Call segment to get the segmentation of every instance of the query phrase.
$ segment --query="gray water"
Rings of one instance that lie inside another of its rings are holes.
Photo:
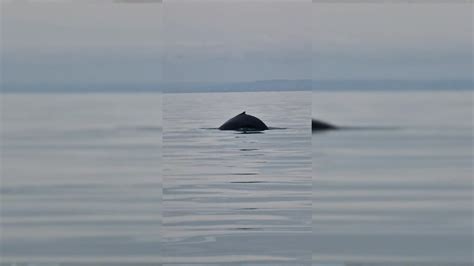
[[[51,262],[95,262],[159,261],[159,234],[161,214],[161,98],[160,94],[2,94],[2,114],[1,221],[1,253],[3,262],[26,262],[30,263]]]
[[[255,93],[188,94],[164,94],[163,166],[163,254],[179,263],[198,262],[205,263],[257,262],[286,263],[292,262],[311,264],[310,240],[311,228],[311,133],[310,125],[311,92],[292,93],[288,92],[259,92]],[[282,128],[266,131],[261,134],[243,134],[237,132],[212,129],[243,111],[256,115],[272,127]]]
[[[473,131],[472,92],[397,92],[313,93],[313,115],[341,125],[354,126],[352,130],[313,135],[313,234],[313,257],[314,261],[394,263],[401,265],[418,265],[413,263],[417,262],[423,265],[473,265],[472,223]]]
[[[332,265],[460,265],[472,265],[472,92],[341,92],[337,93],[283,92],[257,92],[251,93],[131,94],[2,94],[1,253],[3,265],[14,263],[32,263],[46,265],[89,263],[93,265],[143,264],[154,265]],[[256,115],[276,129],[254,134],[215,130],[223,121],[243,111]],[[309,121],[312,116],[352,128],[348,130],[311,134]]]

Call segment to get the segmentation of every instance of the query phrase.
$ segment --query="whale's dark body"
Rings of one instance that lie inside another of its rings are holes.
[[[221,130],[229,130],[250,131],[261,131],[266,130],[269,128],[265,125],[266,124],[256,117],[249,115],[244,112],[232,118],[227,121],[222,125],[218,128]]]
[[[312,131],[316,131],[333,130],[337,129],[339,128],[335,126],[325,122],[312,119]]]

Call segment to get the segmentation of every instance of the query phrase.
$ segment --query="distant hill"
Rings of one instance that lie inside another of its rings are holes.
[[[2,92],[15,92],[19,93],[26,92],[56,92],[67,93],[116,92],[130,93],[143,92],[188,93],[186,92],[234,92],[257,91],[400,91],[423,90],[474,90],[473,80],[418,80],[414,81],[398,80],[311,80],[307,79],[299,80],[281,80],[268,80],[245,82],[172,82],[156,84],[124,83],[118,84],[33,84],[26,85],[14,84],[2,84],[1,89]]]
[[[312,80],[265,80],[263,81],[244,82],[222,83],[173,83],[163,84],[163,92],[195,92],[197,91],[202,92],[227,92],[250,91],[310,91],[312,88]]]
[[[203,83],[199,84],[191,83],[176,83],[164,84],[163,88],[163,92],[172,92],[176,93],[181,92],[222,92],[245,91],[352,91],[359,90],[363,91],[372,90],[377,91],[400,90],[470,90],[474,89],[472,80],[417,80],[413,81],[397,80],[265,80],[261,81],[226,83]]]
[[[337,90],[346,91],[362,90],[387,91],[398,91],[421,90],[470,90],[474,89],[473,84],[473,80],[317,80],[319,81],[313,80],[312,85],[312,90],[333,91]]]

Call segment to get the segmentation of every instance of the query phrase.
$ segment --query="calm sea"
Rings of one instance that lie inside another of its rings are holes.
[[[1,257],[6,266],[16,262],[30,262],[18,265],[54,265],[45,262],[93,262],[93,266],[106,262],[149,261],[159,261],[162,180],[161,175],[161,94],[2,94],[1,149],[2,153],[1,176]]]
[[[1,104],[1,254],[3,265],[178,265],[418,265],[472,265],[472,214],[473,134],[472,92],[271,92],[160,94],[3,94]],[[274,129],[258,134],[244,134],[216,129],[221,123],[243,111],[258,116]],[[340,131],[312,134],[309,121],[312,116],[349,128]]]
[[[313,135],[313,237],[312,246],[314,260],[324,262],[370,262],[376,265],[437,265],[472,265],[473,254],[473,97],[472,92],[402,92],[314,93],[312,109],[314,117],[320,117],[341,125],[355,128]]]

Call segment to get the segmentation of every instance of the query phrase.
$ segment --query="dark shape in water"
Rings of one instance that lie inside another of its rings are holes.
[[[331,130],[335,130],[339,128],[335,126],[325,122],[320,121],[313,119],[312,120],[312,131],[316,131]]]
[[[268,130],[268,127],[258,118],[250,115],[246,115],[245,111],[240,114],[230,119],[218,128],[221,130],[228,130],[249,131],[259,131]]]

